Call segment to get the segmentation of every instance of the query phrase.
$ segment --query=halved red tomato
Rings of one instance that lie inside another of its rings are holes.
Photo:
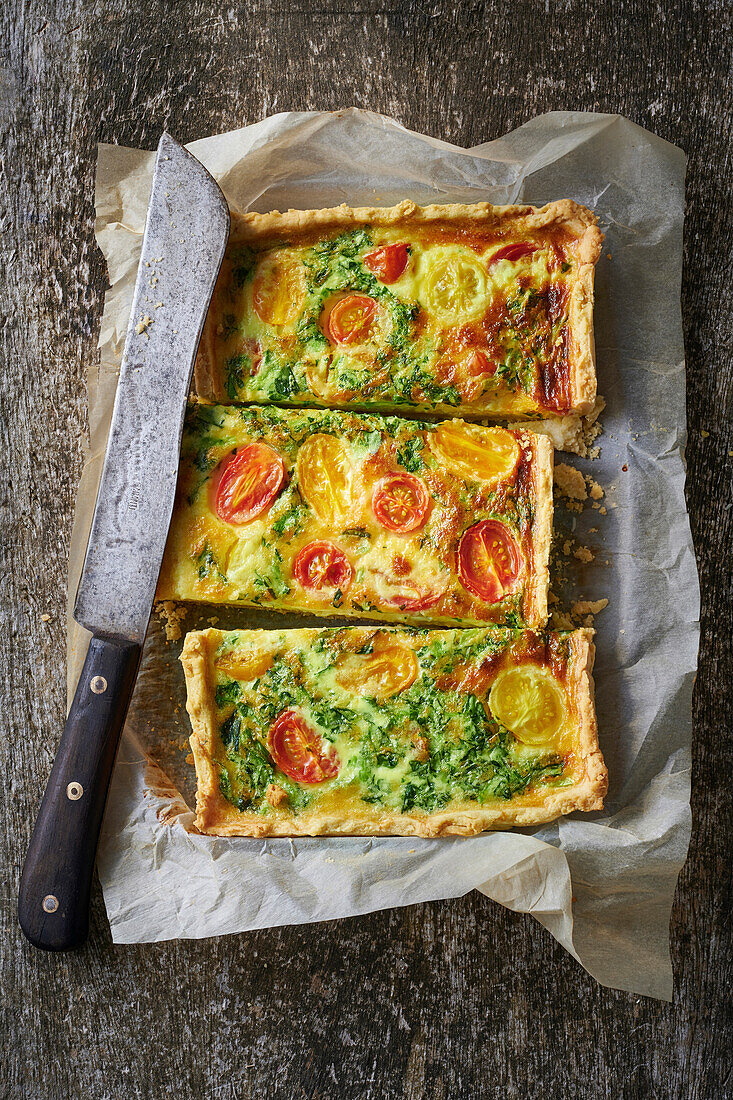
[[[333,746],[326,746],[318,732],[309,725],[303,717],[292,709],[281,714],[270,728],[268,735],[268,748],[278,768],[286,775],[297,782],[316,784],[339,775],[340,763]]]
[[[284,460],[274,449],[262,442],[256,442],[245,447],[222,462],[213,482],[215,486],[215,511],[220,518],[230,524],[242,525],[250,522],[270,506],[278,494],[286,476]]]
[[[490,266],[501,260],[507,260],[513,262],[533,254],[538,248],[538,246],[529,242],[506,245],[499,249],[489,258],[488,265]]]
[[[377,483],[372,498],[372,510],[379,523],[386,529],[401,533],[406,533],[418,529],[425,522],[430,500],[426,485],[422,479],[409,473],[387,476]]]
[[[332,542],[325,540],[318,540],[308,544],[300,550],[293,563],[293,575],[303,588],[318,591],[326,589],[339,590],[343,593],[349,588],[353,578],[353,568],[343,550]]]
[[[408,262],[408,245],[404,243],[396,243],[381,247],[367,254],[363,258],[364,265],[383,283],[390,284],[394,282],[403,274]]]
[[[519,575],[521,556],[519,545],[510,530],[502,523],[495,520],[483,520],[468,528],[461,538],[458,548],[458,570],[463,584],[471,592],[487,603],[495,603],[511,590]]]
[[[398,595],[393,597],[388,601],[394,606],[403,611],[418,611],[428,609],[434,606],[444,595],[443,591],[432,591],[427,593],[411,595]]]
[[[495,375],[497,368],[497,362],[493,359],[483,350],[474,348],[469,352],[464,361],[466,370],[469,375],[473,377],[477,377],[483,375]]]
[[[336,302],[329,315],[327,327],[329,336],[335,343],[346,344],[357,343],[367,337],[370,328],[376,312],[377,306],[373,298],[359,294],[353,294],[345,297]]]
[[[427,609],[437,604],[444,595],[446,590],[445,586],[431,589],[421,588],[419,584],[403,577],[386,577],[387,582],[394,587],[393,593],[385,597],[386,603],[403,611],[418,611]]]

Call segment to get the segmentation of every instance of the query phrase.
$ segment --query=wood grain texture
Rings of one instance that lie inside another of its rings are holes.
[[[640,0],[454,3],[431,0],[285,0],[280,1],[11,0],[0,9],[0,253],[2,258],[0,420],[4,475],[0,482],[3,772],[3,978],[0,1095],[19,1100],[206,1098],[246,1100],[259,1095],[327,1100],[471,1100],[482,1097],[715,1099],[731,1095],[731,762],[730,739],[731,352],[730,37],[730,4]],[[490,139],[551,108],[619,112],[683,147],[689,156],[684,293],[690,435],[688,495],[703,590],[703,641],[695,699],[694,830],[690,859],[682,875],[671,927],[677,991],[672,1006],[602,989],[536,924],[476,895],[311,927],[278,929],[212,941],[117,949],[111,943],[98,888],[94,894],[91,942],[78,954],[49,958],[30,949],[16,925],[15,902],[20,866],[64,719],[64,599],[71,507],[84,455],[85,373],[93,358],[106,278],[93,235],[93,181],[97,140],[154,148],[163,125],[184,142],[288,109],[335,109],[352,104],[391,114],[407,126],[466,146]]]

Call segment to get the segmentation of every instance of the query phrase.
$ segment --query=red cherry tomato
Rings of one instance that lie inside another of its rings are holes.
[[[384,246],[364,256],[363,261],[365,266],[383,283],[390,284],[394,282],[403,274],[408,262],[408,245],[399,243]]]
[[[497,366],[496,361],[491,359],[485,351],[478,349],[472,349],[466,358],[465,363],[466,369],[470,376],[475,377],[487,374],[492,375],[496,374]]]
[[[379,523],[386,529],[401,533],[413,531],[422,526],[425,520],[429,505],[429,495],[423,479],[408,473],[387,476],[377,483],[372,498],[372,510]]]
[[[284,460],[274,449],[262,442],[256,442],[235,453],[220,464],[218,476],[213,480],[216,486],[215,499],[215,510],[218,516],[227,523],[239,525],[247,524],[270,506],[278,494],[286,475]]]
[[[445,595],[446,587],[430,588],[425,588],[410,579],[382,574],[385,580],[394,590],[393,594],[383,597],[386,603],[403,611],[418,611],[427,609],[435,605]]]
[[[465,587],[484,602],[495,603],[510,591],[519,574],[521,555],[516,539],[504,524],[494,520],[483,520],[468,528],[461,538],[458,548],[458,571]]]
[[[376,301],[365,295],[353,294],[338,300],[331,310],[328,321],[328,335],[336,343],[345,344],[356,343],[366,338],[376,312]]]
[[[537,251],[538,246],[531,243],[515,243],[503,247],[497,250],[489,259],[489,266],[501,260],[508,260],[513,262],[530,255]]]
[[[326,589],[339,589],[343,594],[349,587],[353,578],[353,568],[343,550],[330,541],[322,540],[311,542],[301,549],[295,559],[293,566],[293,575],[303,588],[319,591]]]
[[[417,594],[413,596],[405,594],[393,597],[388,601],[394,606],[403,611],[418,611],[428,609],[436,604],[444,595],[444,591],[432,591],[427,593]]]
[[[268,748],[278,768],[286,775],[297,782],[316,784],[337,776],[340,769],[339,759],[332,746],[326,747],[320,735],[293,709],[281,714],[270,728],[268,736]]]

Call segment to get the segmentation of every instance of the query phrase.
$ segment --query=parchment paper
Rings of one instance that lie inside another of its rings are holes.
[[[412,838],[260,840],[206,838],[190,832],[195,778],[185,757],[188,728],[178,644],[168,643],[154,618],[112,785],[97,865],[115,943],[204,937],[282,924],[317,921],[462,894],[474,888],[513,910],[532,913],[602,984],[670,1000],[672,994],[667,929],[673,893],[689,840],[690,706],[698,643],[698,584],[684,497],[685,381],[680,309],[681,255],[685,159],[681,151],[616,115],[550,113],[497,140],[467,151],[406,130],[389,118],[353,111],[281,114],[240,130],[193,143],[189,147],[217,178],[232,206],[241,210],[394,203],[399,200],[533,202],[570,196],[596,210],[607,238],[597,272],[596,330],[599,388],[607,400],[599,459],[573,462],[606,488],[606,517],[593,510],[557,518],[597,554],[592,565],[575,563],[570,593],[611,602],[597,620],[596,694],[601,743],[611,777],[605,811],[571,817],[535,830],[431,841]],[[110,281],[101,328],[99,369],[89,380],[90,457],[80,485],[70,560],[70,594],[75,590],[94,500],[139,255],[155,154],[105,145],[98,150],[97,238],[108,263]],[[183,626],[283,624],[283,617],[208,608],[192,609]],[[85,649],[85,633],[69,620],[69,682],[73,688]]]

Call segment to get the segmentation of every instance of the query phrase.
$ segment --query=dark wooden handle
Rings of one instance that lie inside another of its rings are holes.
[[[36,947],[59,952],[82,945],[88,936],[90,891],[98,840],[114,759],[140,661],[140,646],[93,636],[34,829],[21,878],[18,908],[19,923],[26,937]]]

